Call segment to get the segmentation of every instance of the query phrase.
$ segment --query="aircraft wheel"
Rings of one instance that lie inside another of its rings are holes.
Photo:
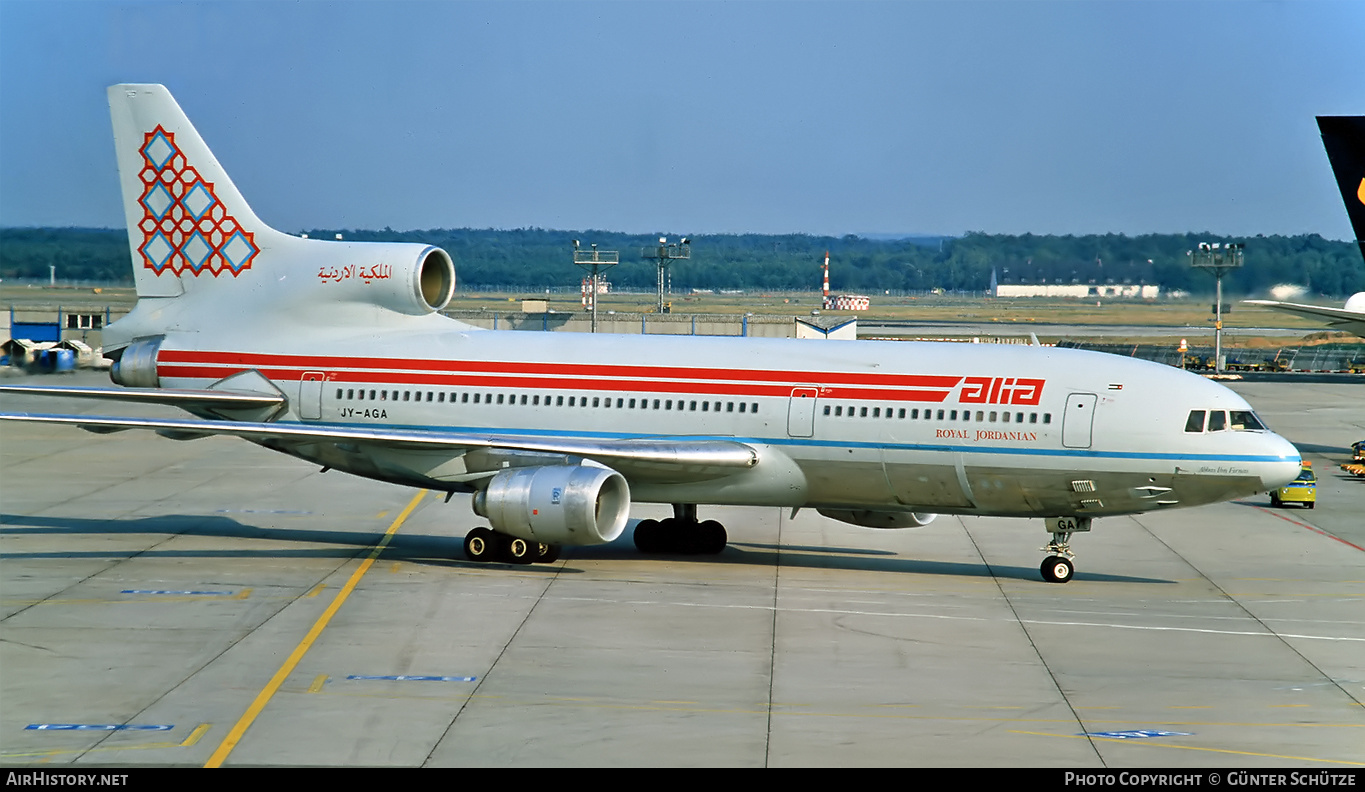
[[[706,554],[718,554],[724,550],[728,541],[728,535],[722,524],[713,520],[707,520],[697,525],[699,552]]]
[[[536,543],[535,546],[538,553],[534,563],[553,563],[559,559],[561,551],[561,546],[557,544]]]
[[[1048,582],[1059,583],[1069,582],[1074,573],[1074,567],[1071,561],[1062,556],[1049,556],[1043,563],[1040,570],[1044,579]]]
[[[639,521],[634,530],[633,537],[635,545],[640,552],[650,554],[661,552],[662,529],[659,521],[650,519]]]
[[[505,561],[516,564],[531,564],[538,557],[537,544],[518,537],[506,537],[503,549],[503,557]]]
[[[464,550],[467,558],[472,561],[479,562],[487,562],[493,560],[497,553],[497,544],[494,533],[489,529],[481,527],[476,527],[468,532],[464,541]]]

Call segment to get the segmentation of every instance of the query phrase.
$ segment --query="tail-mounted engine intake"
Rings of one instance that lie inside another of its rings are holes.
[[[630,496],[626,480],[617,472],[606,468],[578,465],[509,468],[493,476],[486,489],[475,494],[473,501],[474,512],[488,519],[494,530],[516,537],[548,544],[589,545],[606,543],[614,540],[624,531],[629,512]]]
[[[442,310],[453,296],[456,276],[453,262],[448,253],[440,248],[409,243],[379,243],[300,240],[319,262],[315,273],[309,273],[329,300],[349,300],[377,304],[403,314],[423,315]]]
[[[861,510],[839,510],[817,509],[819,513],[826,517],[843,522],[866,527],[882,529],[899,529],[924,526],[933,521],[937,515],[933,513],[919,513]]]

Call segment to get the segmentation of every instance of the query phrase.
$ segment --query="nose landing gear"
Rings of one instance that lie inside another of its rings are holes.
[[[1052,539],[1042,550],[1049,554],[1042,564],[1040,570],[1044,581],[1055,583],[1066,583],[1074,576],[1074,553],[1070,550],[1069,541],[1073,533],[1090,531],[1091,517],[1056,517],[1045,519],[1046,530],[1052,535]]]

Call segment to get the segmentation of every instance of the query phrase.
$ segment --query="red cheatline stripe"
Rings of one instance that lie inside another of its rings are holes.
[[[749,369],[711,369],[707,368],[597,364],[500,362],[476,360],[436,360],[363,358],[162,350],[158,356],[158,363],[205,364],[251,368],[359,369],[383,371],[409,370],[474,374],[514,374],[551,376],[633,378],[776,382],[799,384],[835,376],[841,384],[949,389],[961,382],[964,377],[951,375],[871,374],[848,372],[826,372],[818,374],[798,371]]]
[[[591,380],[560,378],[520,377],[492,377],[484,375],[438,375],[403,372],[367,372],[331,371],[325,383],[332,386],[361,385],[379,388],[407,385],[475,388],[517,388],[585,392],[640,392],[666,394],[684,394],[704,397],[719,396],[756,396],[789,397],[793,386],[737,383],[710,383],[655,381],[634,381],[611,379]],[[888,390],[842,387],[827,387],[822,390],[821,397],[827,399],[872,400],[942,403],[948,395],[949,390]],[[158,366],[159,377],[217,380],[239,373],[241,369],[192,366]],[[295,381],[301,378],[303,371],[271,369],[257,369],[265,376],[276,381]]]

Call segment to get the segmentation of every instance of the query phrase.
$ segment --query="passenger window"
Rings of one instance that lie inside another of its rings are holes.
[[[1223,431],[1226,427],[1226,413],[1223,411],[1211,411],[1209,415],[1208,431]]]

